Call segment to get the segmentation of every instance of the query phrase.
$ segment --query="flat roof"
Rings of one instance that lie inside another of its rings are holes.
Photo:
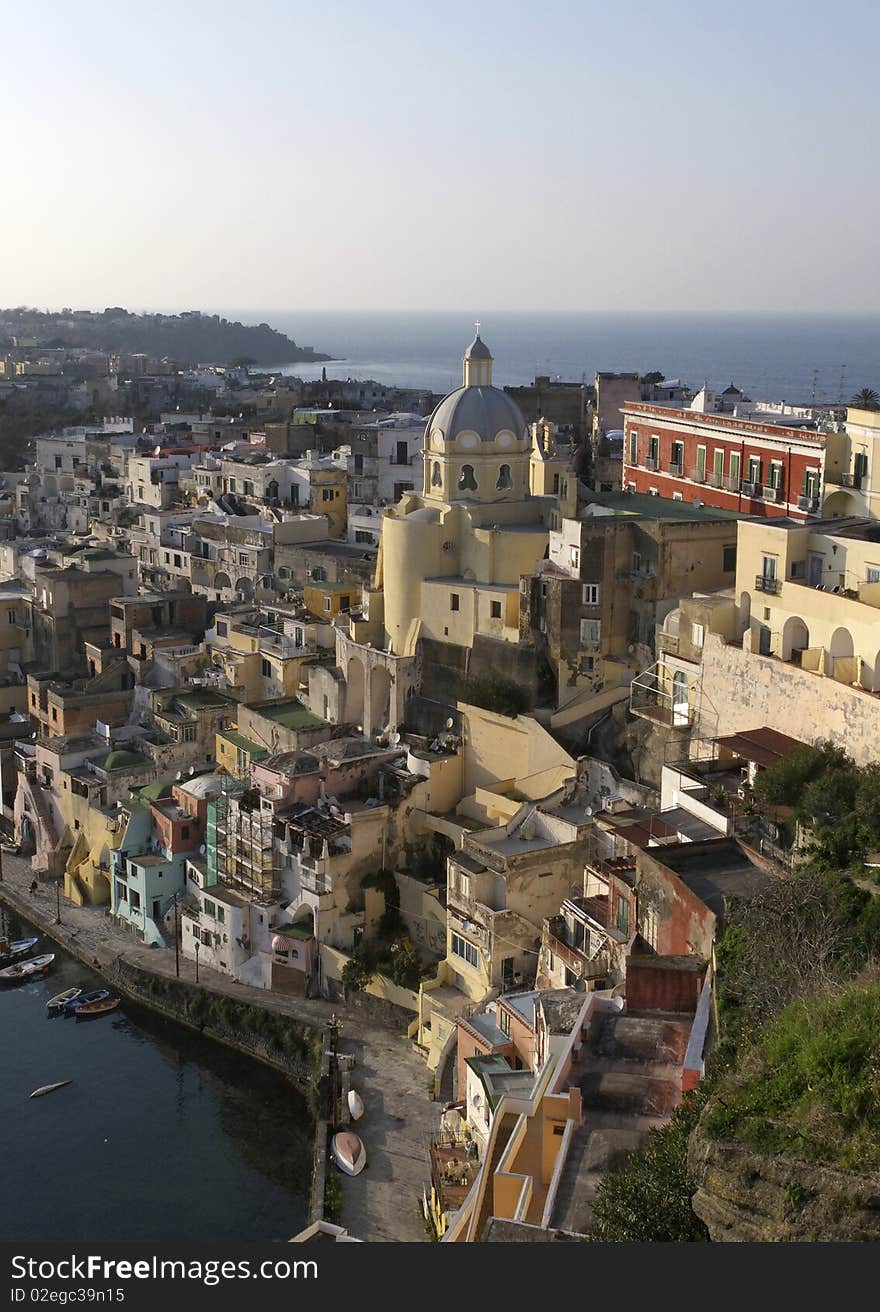
[[[716,744],[727,748],[745,760],[764,766],[773,765],[796,749],[807,745],[801,740],[794,738],[765,726],[757,729],[742,731],[714,739]]]
[[[774,878],[754,864],[744,850],[731,840],[716,840],[703,843],[687,843],[655,849],[658,862],[674,872],[683,883],[719,917],[723,917],[726,900],[732,898],[740,899],[754,897],[765,889]]]
[[[658,519],[684,522],[735,521],[761,518],[764,523],[767,519],[741,512],[685,502],[638,492],[629,493],[621,492],[592,494],[588,505],[598,505],[626,517],[654,520]],[[582,511],[578,518],[586,522],[599,517],[586,515]]]
[[[325,726],[329,727],[329,723],[311,712],[295,697],[279,703],[258,703],[246,707],[252,713],[290,729],[296,729]]]

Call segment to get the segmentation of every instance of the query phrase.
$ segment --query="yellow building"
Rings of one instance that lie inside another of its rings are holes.
[[[847,410],[845,438],[841,445],[840,460],[827,462],[822,513],[824,517],[853,516],[880,517],[880,412],[851,408]]]
[[[385,590],[385,649],[398,655],[414,655],[419,637],[472,648],[476,634],[519,643],[519,576],[532,572],[547,547],[547,526],[556,503],[550,496],[532,496],[532,437],[514,400],[492,384],[492,355],[477,334],[463,357],[463,385],[443,399],[426,424],[422,494],[409,493],[383,517],[376,584]]]

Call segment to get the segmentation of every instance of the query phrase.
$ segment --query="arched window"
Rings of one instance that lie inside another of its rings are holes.
[[[499,472],[496,484],[496,489],[507,489],[512,486],[512,482],[510,466],[505,463],[500,466]]]
[[[436,461],[432,465],[431,486],[434,487],[441,487],[442,481],[440,463]]]
[[[458,484],[459,490],[477,490],[477,482],[474,473],[474,467],[468,463],[462,466],[460,478]]]

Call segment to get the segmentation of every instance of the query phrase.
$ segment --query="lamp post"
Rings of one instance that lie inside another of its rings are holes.
[[[60,889],[61,883],[60,879],[56,877],[55,883],[56,889],[56,915],[55,924],[60,926],[61,922],[60,895]]]
[[[199,939],[196,939],[194,946],[195,952],[195,981],[197,985],[199,981],[199,953],[201,944]]]

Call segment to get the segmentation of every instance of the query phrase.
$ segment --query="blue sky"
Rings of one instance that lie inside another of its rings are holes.
[[[85,0],[6,10],[3,28],[3,169],[0,178],[0,304],[66,305],[453,308],[475,304],[497,308],[877,311],[879,182],[876,77],[880,6],[852,0],[830,5],[745,0],[737,5],[642,3],[421,3],[254,0],[248,5],[161,0],[138,7]]]

